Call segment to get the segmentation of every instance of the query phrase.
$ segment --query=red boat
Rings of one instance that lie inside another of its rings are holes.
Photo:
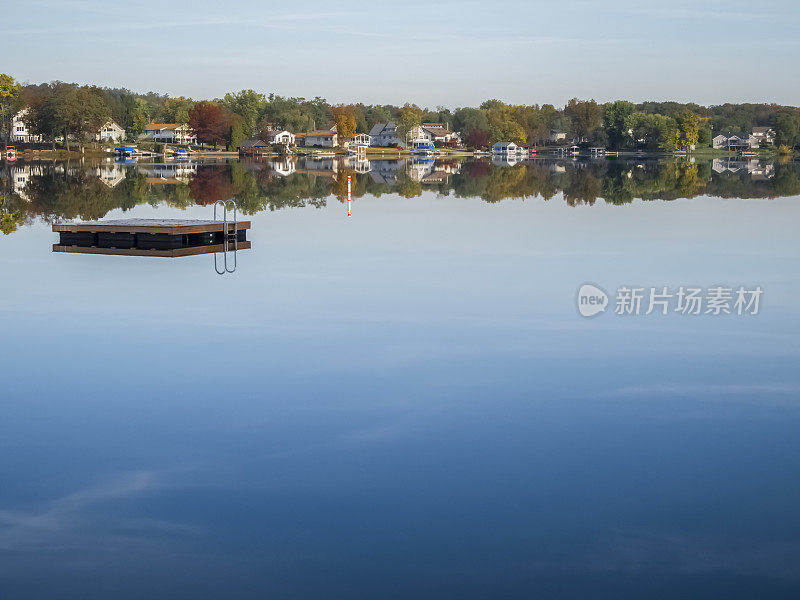
[[[13,146],[8,146],[6,149],[6,160],[10,162],[11,161],[15,161],[16,159],[16,148]]]

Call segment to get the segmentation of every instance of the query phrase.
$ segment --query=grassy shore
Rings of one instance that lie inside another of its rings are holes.
[[[102,158],[111,156],[114,146],[103,146],[92,144],[84,147],[83,153],[78,146],[71,146],[69,150],[65,148],[45,148],[41,147],[34,149],[17,146],[17,157],[32,160],[61,160],[85,158]],[[723,149],[699,148],[687,153],[626,151],[609,151],[615,156],[627,158],[661,158],[677,156],[688,156],[701,159],[728,158],[738,158],[738,153]],[[412,152],[406,149],[367,147],[365,157],[371,160],[405,158],[412,156]],[[229,151],[213,147],[196,146],[191,156],[200,157],[221,157],[230,158],[239,156],[238,151]],[[776,160],[797,159],[800,155],[797,151],[787,155],[780,155],[775,148],[755,149],[753,158],[768,160]],[[346,155],[347,151],[341,148],[317,148],[299,147],[293,155],[299,157],[326,154]],[[475,151],[467,149],[440,148],[435,151],[438,158],[453,158],[474,156]],[[138,142],[137,147],[141,150],[162,154],[165,148],[165,144],[155,144],[151,142]],[[535,146],[534,148],[539,156],[550,156],[557,146]],[[272,152],[266,152],[259,156],[274,158],[279,158],[284,155]]]

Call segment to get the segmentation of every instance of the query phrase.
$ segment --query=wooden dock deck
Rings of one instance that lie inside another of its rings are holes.
[[[140,233],[170,235],[178,235],[202,233],[222,233],[224,229],[224,222],[212,220],[155,219],[123,219],[119,220],[108,220],[53,224],[52,230],[59,233],[64,232],[75,233],[86,232],[97,233],[101,232],[112,233]],[[236,221],[235,226],[237,231],[251,229],[251,221]],[[235,223],[231,221],[227,224],[232,228]]]
[[[251,226],[250,221],[229,221],[226,228],[225,222],[216,220],[146,219],[123,219],[54,224],[51,229],[60,235],[59,243],[53,245],[54,252],[143,256],[179,257],[251,248],[250,242],[246,240],[246,232]]]

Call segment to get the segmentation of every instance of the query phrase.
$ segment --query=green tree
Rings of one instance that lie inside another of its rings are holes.
[[[55,150],[55,138],[59,135],[63,135],[63,131],[55,113],[56,105],[54,98],[55,90],[67,84],[57,83],[42,86],[34,90],[28,90],[26,94],[27,111],[23,118],[27,128],[33,133],[52,143]]]
[[[415,105],[407,104],[400,108],[400,115],[397,124],[397,128],[398,136],[402,139],[415,126],[421,125],[423,112],[420,108]]]
[[[569,102],[564,109],[564,114],[572,120],[573,132],[582,138],[590,135],[602,123],[603,111],[595,100],[583,101],[573,98]]]
[[[264,113],[267,101],[264,95],[251,89],[249,90],[242,90],[237,93],[229,93],[225,95],[221,104],[232,113],[238,115],[242,118],[242,125],[245,135],[249,137],[256,133],[258,123]]]
[[[628,116],[625,122],[626,131],[630,131],[633,142],[649,150],[661,149],[669,151],[674,150],[676,139],[675,135],[676,127],[675,119],[659,114],[650,114],[637,111]]]
[[[380,105],[375,105],[368,108],[365,115],[367,128],[370,129],[379,123],[387,123],[392,120],[392,113],[388,108]]]
[[[194,105],[194,101],[188,98],[182,96],[177,98],[167,98],[164,103],[165,121],[171,123],[175,123],[185,125],[189,123],[189,116]]]
[[[11,119],[17,108],[16,104],[19,96],[21,87],[15,81],[13,77],[7,74],[0,74],[0,136],[7,140],[10,133],[10,125]]]
[[[139,134],[144,133],[147,124],[150,123],[150,107],[146,100],[142,98],[136,98],[133,113],[132,127],[134,134]]]
[[[454,111],[453,118],[453,127],[455,131],[460,131],[466,135],[474,131],[488,131],[489,127],[489,122],[485,110],[477,108],[467,108],[458,108]]]
[[[704,122],[699,131],[698,138],[698,146],[706,148],[712,146],[712,131],[710,126],[707,121]]]
[[[484,102],[481,106],[486,110],[489,125],[489,132],[492,143],[503,141],[508,141],[518,143],[524,143],[527,138],[526,132],[522,125],[517,121],[517,115],[513,106],[505,104],[497,100],[492,100]]]
[[[776,136],[776,145],[780,146],[784,145],[794,149],[800,139],[800,113],[797,109],[785,108],[775,113],[773,120],[773,126]]]
[[[677,148],[681,150],[689,150],[697,145],[702,122],[702,118],[691,110],[685,109],[679,113],[676,118],[677,128]]]
[[[630,139],[628,132],[628,118],[635,112],[636,108],[634,104],[630,102],[621,100],[604,104],[603,111],[603,124],[609,139],[610,147],[617,149],[623,148]]]

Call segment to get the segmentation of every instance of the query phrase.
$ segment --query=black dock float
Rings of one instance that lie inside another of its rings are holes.
[[[53,246],[53,252],[66,252],[121,255],[177,257],[250,248],[250,243],[246,238],[246,232],[251,226],[250,221],[216,221],[165,219],[128,219],[56,224],[51,228],[60,235],[59,243]]]

